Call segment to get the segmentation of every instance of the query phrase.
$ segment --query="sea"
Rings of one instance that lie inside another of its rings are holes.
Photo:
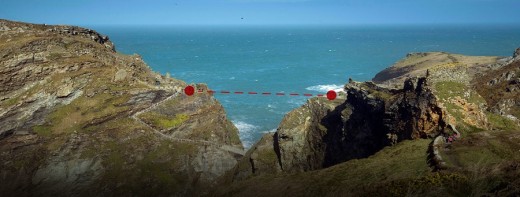
[[[426,26],[417,25],[413,26],[287,26],[91,26],[101,33],[109,36],[114,43],[118,52],[126,54],[139,54],[153,70],[192,83],[207,83],[210,89],[218,91],[265,92],[275,92],[306,94],[323,94],[330,90],[340,91],[349,78],[359,81],[371,80],[374,75],[412,52],[442,51],[470,55],[511,56],[516,48],[520,47],[520,26],[493,25],[481,26],[474,25]],[[214,94],[225,108],[228,117],[239,130],[240,137],[245,147],[249,148],[266,133],[275,131],[283,118],[288,112],[304,104],[308,98],[304,96],[275,96],[239,94]]]

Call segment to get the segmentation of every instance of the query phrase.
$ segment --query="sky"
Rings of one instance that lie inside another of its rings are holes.
[[[150,0],[146,1],[130,0],[0,0],[0,18],[4,19],[37,23],[58,24],[93,25],[259,25],[308,25],[391,24],[520,24],[520,0],[353,0]]]

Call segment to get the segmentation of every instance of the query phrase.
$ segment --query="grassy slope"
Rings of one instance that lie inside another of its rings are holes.
[[[505,117],[489,113],[483,113],[484,121],[490,122],[485,126],[498,131],[487,131],[474,125],[477,120],[479,113],[473,113],[473,109],[483,109],[487,102],[469,85],[470,78],[462,78],[462,80],[452,80],[448,78],[441,78],[434,81],[434,91],[449,115],[455,119],[457,128],[463,133],[463,138],[441,153],[450,168],[441,172],[434,172],[427,166],[426,155],[429,140],[406,141],[393,147],[388,147],[366,159],[353,160],[322,170],[293,174],[263,175],[254,177],[244,181],[232,184],[230,188],[220,190],[214,194],[221,195],[248,196],[343,196],[347,195],[378,196],[424,195],[431,196],[465,196],[469,195],[478,196],[485,194],[514,195],[520,194],[520,158],[520,134],[518,126]],[[447,68],[464,69],[471,65],[476,65],[480,63],[491,63],[496,61],[496,57],[469,57],[439,53],[428,54],[426,59],[417,57],[402,62],[397,68],[402,69],[403,65],[415,61],[421,62],[415,73],[422,75],[424,70],[433,68],[442,70]],[[454,99],[468,103],[463,106],[454,104]],[[474,115],[473,119],[467,118],[469,114]],[[432,61],[431,55],[436,56]]]
[[[257,176],[241,182],[236,183],[228,189],[221,190],[218,194],[245,196],[313,196],[326,194],[340,194],[343,192],[351,192],[375,182],[385,182],[399,180],[404,178],[421,176],[429,173],[430,170],[427,164],[426,157],[429,140],[419,140],[415,141],[406,141],[394,147],[389,147],[366,159],[353,160],[322,170],[301,173],[281,175],[267,175]]]
[[[520,193],[520,182],[518,178],[520,174],[520,132],[495,132],[489,137],[484,137],[484,131],[471,134],[468,138],[456,142],[448,155],[444,154],[452,168],[441,172],[431,172],[426,160],[426,152],[430,140],[406,141],[395,146],[386,148],[369,158],[349,161],[326,169],[302,173],[281,175],[258,176],[244,181],[235,183],[229,187],[221,188],[215,195],[250,196],[341,196],[349,195],[358,196],[392,196],[415,195],[440,196],[459,196],[491,194],[496,193],[502,195]]]
[[[499,57],[493,56],[468,56],[456,54],[452,54],[443,52],[429,52],[427,53],[419,53],[410,55],[405,58],[400,60],[390,67],[382,71],[375,76],[373,80],[377,82],[390,81],[403,81],[406,77],[415,76],[423,76],[428,68],[432,75],[442,80],[449,79],[453,77],[453,76],[446,77],[445,73],[436,76],[436,73],[442,73],[449,70],[456,72],[462,69],[464,70],[470,67],[474,67],[479,65],[495,63]],[[462,77],[461,75],[456,77]]]

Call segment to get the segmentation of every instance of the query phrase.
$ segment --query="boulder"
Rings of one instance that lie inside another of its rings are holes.
[[[114,77],[114,81],[121,81],[125,80],[128,74],[126,70],[122,69],[119,69],[116,73]]]
[[[72,80],[69,78],[67,78],[62,81],[64,85],[60,86],[57,92],[56,91],[56,95],[58,98],[62,98],[67,97],[73,93],[74,92],[74,88]]]

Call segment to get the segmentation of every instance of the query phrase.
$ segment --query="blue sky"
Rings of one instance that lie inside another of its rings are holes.
[[[37,23],[89,25],[132,24],[146,24],[150,25],[165,24],[198,25],[269,25],[338,24],[484,24],[520,24],[520,0],[360,0],[356,1],[352,0],[154,0],[144,1],[128,0],[14,0],[0,0],[0,18]]]

